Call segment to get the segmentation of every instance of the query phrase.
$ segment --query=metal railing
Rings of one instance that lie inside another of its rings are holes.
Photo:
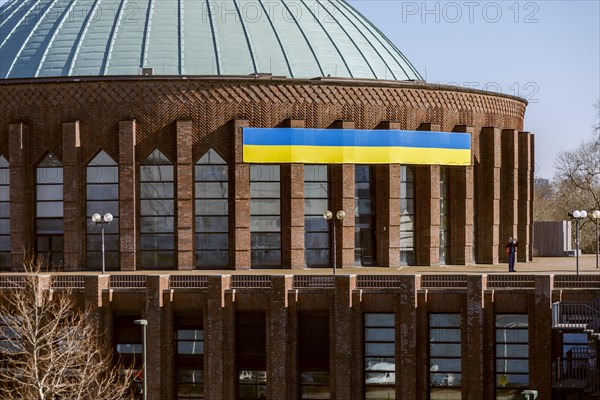
[[[146,276],[142,275],[110,275],[109,288],[146,288]]]
[[[356,287],[359,289],[382,288],[397,288],[401,287],[401,276],[397,275],[358,275],[356,279]]]
[[[552,305],[552,322],[553,328],[559,328],[566,327],[577,328],[585,330],[590,329],[595,332],[598,328],[598,321],[600,321],[600,309],[598,300],[587,302],[567,302],[563,301],[554,303]]]
[[[593,288],[600,289],[600,275],[554,275],[554,288],[557,289],[582,288]]]
[[[459,288],[463,289],[467,287],[467,274],[461,275],[422,275],[421,280],[421,287],[426,289],[443,288]]]
[[[552,363],[552,386],[556,388],[584,389],[593,393],[600,391],[600,372],[595,366],[596,359],[567,359],[560,358]]]
[[[487,287],[495,289],[498,288],[535,288],[535,275],[519,275],[511,274],[509,275],[488,275],[487,282]]]
[[[188,288],[208,288],[208,276],[204,275],[171,275],[169,278],[169,287],[173,289]]]
[[[85,280],[84,276],[79,275],[57,275],[52,277],[51,286],[52,289],[85,289]]]
[[[267,275],[233,275],[231,279],[231,289],[250,288],[271,288],[271,276]]]
[[[0,276],[0,289],[11,289],[20,288],[24,287],[25,281],[25,276],[21,275],[10,275],[8,276]]]
[[[331,275],[295,275],[293,278],[293,288],[335,288],[335,276]]]

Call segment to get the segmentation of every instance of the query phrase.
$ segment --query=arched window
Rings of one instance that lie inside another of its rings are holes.
[[[212,268],[225,267],[229,266],[228,213],[228,165],[212,147],[196,164],[195,169],[195,268]]]
[[[103,216],[107,213],[113,214],[113,222],[104,225],[105,235],[105,258],[107,270],[119,270],[119,212],[118,167],[117,163],[105,152],[101,150],[87,166],[86,171],[86,195],[87,205],[86,209],[87,221],[87,270],[101,271],[102,263],[102,248],[101,227],[96,225],[91,219],[92,214],[97,213]]]
[[[10,241],[10,197],[9,174],[9,164],[5,157],[0,154],[0,269],[10,268],[10,254],[11,250]]]
[[[173,268],[175,264],[174,260],[175,238],[174,231],[175,227],[174,214],[174,175],[173,166],[169,159],[156,148],[143,162],[140,168],[140,196],[141,248],[140,266],[145,269],[166,269]]]
[[[47,262],[47,267],[53,269],[62,269],[63,263],[63,236],[64,232],[63,219],[63,169],[62,164],[53,154],[49,153],[38,165],[36,169],[36,247],[37,253],[43,260]]]

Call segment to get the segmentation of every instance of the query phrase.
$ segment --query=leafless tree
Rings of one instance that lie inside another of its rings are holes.
[[[557,213],[566,216],[566,212],[578,209],[584,209],[590,211],[600,209],[600,102],[595,105],[598,120],[592,128],[593,133],[591,137],[572,150],[564,150],[558,154],[555,164],[556,174],[554,180],[554,186],[555,190],[553,204]],[[584,224],[584,232],[589,229],[589,234],[585,234],[582,238],[584,252],[590,243],[595,242],[590,223],[587,220]]]
[[[93,311],[79,306],[74,300],[75,296],[68,290],[52,291],[48,276],[40,275],[41,263],[30,260],[25,264],[26,274],[18,277],[4,277],[4,283],[11,282],[10,287],[0,292],[0,398],[8,400],[16,399],[37,400],[63,399],[76,400],[81,399],[108,400],[133,399],[130,387],[131,377],[129,373],[119,375],[119,371],[133,371],[113,364],[110,350],[104,343],[102,332],[97,327]]]

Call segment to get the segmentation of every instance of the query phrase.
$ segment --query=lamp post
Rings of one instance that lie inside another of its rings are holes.
[[[569,214],[570,217],[576,221],[576,273],[578,276],[579,272],[579,249],[580,245],[579,230],[579,223],[581,219],[585,219],[587,216],[587,211],[585,210],[576,210]]]
[[[143,346],[142,351],[143,349],[143,400],[147,400],[147,370],[146,353],[147,355],[146,329],[149,322],[145,319],[141,319],[136,321],[135,319],[134,324],[142,326],[142,330],[143,340],[142,344]]]
[[[105,213],[103,217],[98,213],[94,213],[91,218],[96,225],[101,224],[101,237],[102,237],[101,241],[102,263],[102,274],[105,275],[105,250],[104,229],[104,225],[111,223],[113,219],[113,215],[110,213]]]
[[[598,225],[600,217],[600,210],[596,210],[592,212],[591,217],[594,219],[596,227],[596,267],[598,270],[599,266],[599,236]]]
[[[327,209],[323,214],[323,216],[327,221],[333,220],[333,255],[332,259],[333,265],[333,274],[336,275],[336,269],[337,265],[336,260],[336,219],[342,221],[346,218],[346,213],[342,210],[338,211],[335,215],[335,220],[333,213]]]

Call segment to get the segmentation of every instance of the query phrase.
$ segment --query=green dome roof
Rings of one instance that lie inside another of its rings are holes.
[[[311,78],[323,76],[399,80],[422,80],[421,76],[399,50],[374,26],[344,0],[10,0],[0,8],[0,79],[42,77],[140,75],[140,67],[151,68],[154,75],[243,75],[262,73],[298,78]]]

